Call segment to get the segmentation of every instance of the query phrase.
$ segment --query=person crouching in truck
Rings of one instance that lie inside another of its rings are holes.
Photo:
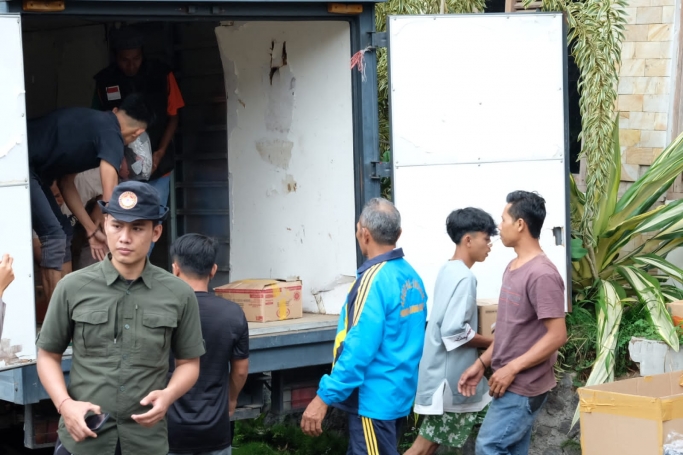
[[[143,133],[152,121],[152,115],[141,95],[133,95],[126,99],[120,107],[108,112],[102,112],[85,108],[69,108],[57,110],[43,117],[29,121],[27,128],[29,152],[29,165],[32,221],[41,245],[41,269],[47,285],[45,292],[49,301],[62,274],[62,265],[71,261],[71,240],[73,233],[72,227],[58,205],[50,187],[54,179],[58,181],[65,203],[86,230],[93,257],[102,260],[105,254],[106,238],[86,212],[74,183],[76,174],[99,166],[104,198],[107,202],[118,181],[118,171],[124,157],[124,146],[132,142]]]
[[[168,214],[168,208],[160,205],[158,194],[153,188],[143,182],[126,182],[115,187],[108,205],[98,202],[105,215],[106,237],[111,254],[101,262],[67,275],[58,284],[37,341],[37,368],[40,380],[61,417],[58,433],[59,442],[68,453],[103,455],[167,455],[169,446],[165,415],[170,405],[189,390],[197,380],[200,368],[199,357],[205,353],[197,299],[191,287],[168,272],[151,264],[146,258],[151,242],[159,239],[163,229],[161,223]],[[67,390],[61,364],[62,354],[72,339],[73,349],[70,383]],[[175,369],[171,378],[167,377],[171,351],[175,359]],[[86,422],[86,414],[103,415],[100,420],[89,415],[90,427]]]
[[[425,330],[427,297],[421,278],[405,259],[402,249],[397,249],[396,244],[401,232],[400,214],[391,202],[379,197],[369,201],[363,210],[357,225],[356,235],[361,251],[368,260],[357,270],[357,278],[350,290],[341,313],[335,341],[332,372],[321,379],[317,394],[304,413],[300,426],[306,435],[317,436],[322,433],[322,421],[330,405],[348,413],[350,437],[348,455],[398,455],[398,439],[403,422],[410,413],[417,387],[418,365],[422,354]]]

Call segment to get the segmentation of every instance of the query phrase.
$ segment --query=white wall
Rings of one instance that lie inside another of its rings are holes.
[[[35,318],[30,203],[28,184],[28,167],[25,116],[25,96],[22,59],[21,28],[18,16],[0,16],[0,91],[0,176],[0,211],[3,215],[3,221],[0,225],[0,255],[9,254],[15,259],[13,265],[15,280],[4,293],[3,299],[7,305],[0,343],[0,369],[35,358]]]
[[[353,275],[356,267],[352,105],[350,62],[350,26],[344,22],[252,22],[243,24],[227,23],[215,29],[223,63],[228,104],[228,148],[231,189],[231,279],[301,277],[304,287],[304,311],[338,314],[344,300],[336,290],[348,288],[348,279],[338,279],[344,275]]]

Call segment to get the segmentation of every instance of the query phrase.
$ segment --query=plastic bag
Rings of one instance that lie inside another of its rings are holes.
[[[145,132],[133,142],[124,148],[124,162],[121,171],[121,176],[123,180],[147,181],[151,177],[153,164],[152,151],[151,143],[148,134]]]
[[[664,455],[683,455],[683,435],[677,432],[671,431],[667,436],[663,447]]]

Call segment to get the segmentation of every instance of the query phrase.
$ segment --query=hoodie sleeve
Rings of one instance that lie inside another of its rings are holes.
[[[366,292],[360,292],[356,300],[353,317],[357,321],[348,332],[343,342],[342,352],[336,362],[331,373],[322,377],[317,395],[327,404],[340,403],[349,397],[353,390],[357,388],[363,383],[367,367],[375,357],[378,351],[384,335],[385,308],[377,279],[373,280]],[[359,288],[363,289],[363,283]]]

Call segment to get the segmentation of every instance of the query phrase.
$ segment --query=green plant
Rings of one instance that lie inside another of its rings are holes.
[[[592,385],[612,381],[615,373],[615,352],[617,348],[620,326],[625,310],[635,303],[642,304],[646,315],[659,337],[675,350],[679,349],[679,338],[665,304],[677,295],[675,288],[662,284],[671,278],[683,283],[683,271],[664,259],[669,252],[683,243],[683,200],[657,205],[677,176],[683,172],[683,134],[674,140],[658,157],[652,165],[622,196],[618,197],[621,167],[618,121],[613,121],[612,148],[604,194],[593,216],[592,229],[596,241],[593,246],[581,232],[580,220],[585,212],[587,200],[571,178],[570,195],[573,235],[583,242],[580,246],[574,239],[572,251],[572,281],[579,300],[594,301],[596,318],[595,361],[586,385]],[[629,252],[627,246],[638,239],[643,242]]]

